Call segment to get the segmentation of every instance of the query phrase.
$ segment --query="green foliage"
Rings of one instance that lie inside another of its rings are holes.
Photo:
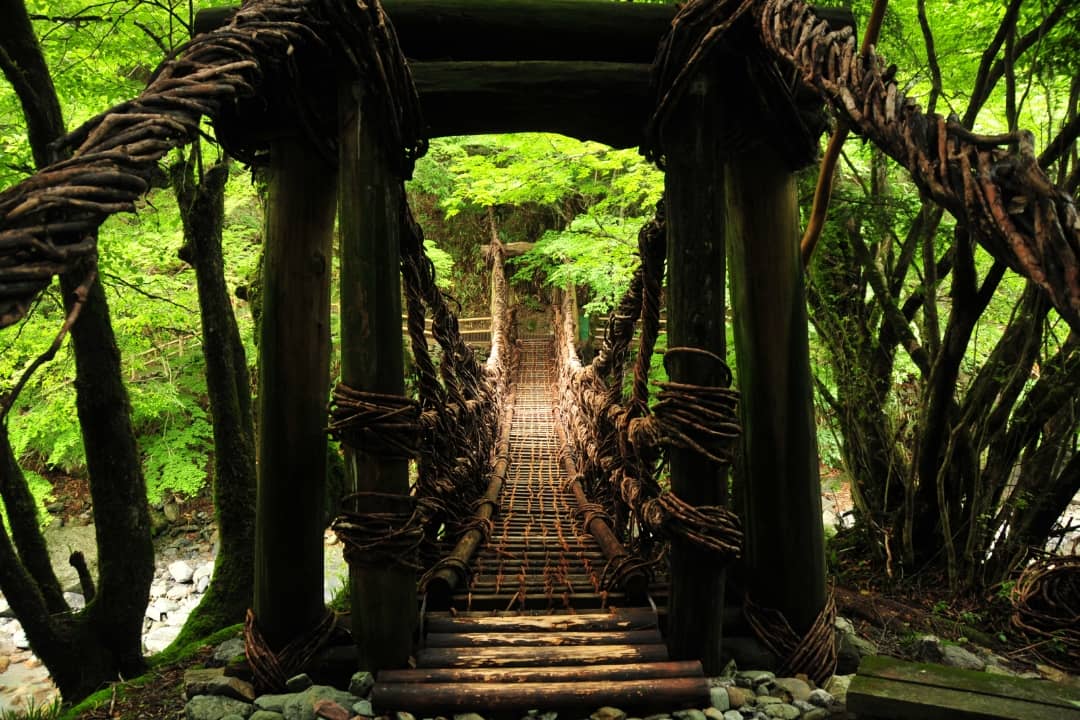
[[[56,720],[60,717],[62,709],[62,700],[58,697],[49,703],[41,705],[37,705],[32,699],[28,701],[24,710],[0,710],[0,720]]]
[[[606,225],[592,213],[585,213],[574,218],[567,229],[560,231],[550,230],[545,233],[531,251],[510,261],[515,270],[512,280],[526,282],[539,278],[545,283],[561,288],[580,287],[590,289],[591,300],[581,308],[590,315],[604,315],[614,307],[625,290],[638,263],[636,238],[644,217],[625,218],[609,217]]]
[[[208,413],[194,270],[175,255],[183,240],[178,213],[170,191],[153,192],[135,216],[115,216],[101,228],[101,267],[122,359],[151,503],[157,503],[170,494],[188,496],[198,492],[208,480],[214,443]],[[8,420],[13,449],[24,465],[46,475],[53,470],[77,475],[85,471],[85,458],[75,404],[74,361],[68,340],[53,360],[39,369],[22,392]],[[224,237],[228,280],[237,285],[258,261],[261,235],[261,210],[249,180],[230,183]],[[9,338],[0,359],[0,375],[9,388],[20,373],[50,343],[64,317],[55,288],[44,296],[33,315]],[[238,311],[242,337],[251,338],[250,314]],[[39,474],[35,494],[44,489]]]
[[[594,314],[605,314],[623,293],[636,262],[637,232],[650,215],[662,192],[662,175],[632,150],[615,150],[597,143],[579,141],[559,135],[531,133],[511,135],[435,139],[428,155],[418,163],[409,191],[434,196],[443,222],[452,223],[459,218],[474,235],[491,232],[485,221],[476,222],[486,208],[499,209],[497,224],[502,242],[525,241],[537,243],[533,249],[514,261],[514,281],[520,284],[540,283],[568,289],[571,285],[588,290],[591,296],[583,309]],[[462,246],[462,242],[444,241],[440,236],[439,247]]]

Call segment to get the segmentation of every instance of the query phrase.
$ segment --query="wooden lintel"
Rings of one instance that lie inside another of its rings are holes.
[[[619,3],[587,0],[384,0],[383,5],[393,24],[404,52],[410,60],[488,61],[493,60],[563,60],[629,63],[652,63],[661,37],[668,31],[676,10],[675,4]],[[193,34],[207,32],[226,23],[237,7],[221,7],[197,12]],[[815,8],[815,12],[834,27],[854,24],[851,11],[841,8]]]
[[[508,132],[547,131],[621,147],[638,146],[643,139],[642,131],[654,102],[650,88],[650,69],[659,42],[670,27],[675,5],[559,0],[501,0],[479,3],[468,0],[386,0],[384,5],[393,22],[420,96],[428,137]],[[240,105],[243,137],[268,139],[284,132],[277,117],[274,126],[264,126],[265,105]],[[198,12],[194,32],[207,32],[224,24],[236,8],[216,8]],[[743,76],[747,71],[747,58],[742,51],[721,51],[725,76]],[[854,24],[849,10],[820,8],[816,11],[834,27]],[[805,137],[792,140],[798,149],[793,165],[805,162]],[[795,110],[786,97],[780,114]],[[334,68],[326,68],[319,76],[333,75]]]
[[[430,137],[487,133],[537,131],[556,132],[583,140],[594,140],[616,147],[631,147],[641,143],[648,110],[652,104],[649,86],[650,66],[646,64],[559,61],[469,62],[417,62],[411,64]]]

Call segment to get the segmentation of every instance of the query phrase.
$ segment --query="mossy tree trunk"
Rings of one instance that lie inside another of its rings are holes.
[[[141,650],[142,621],[153,575],[153,555],[145,484],[131,420],[131,411],[103,287],[96,277],[96,261],[88,258],[60,278],[66,312],[73,312],[78,290],[87,296],[71,332],[76,364],[77,410],[84,441],[94,514],[99,563],[97,595],[81,613],[55,612],[52,582],[35,568],[33,575],[18,557],[5,530],[0,533],[0,587],[23,625],[34,650],[45,663],[67,702],[78,700],[114,678],[135,676],[146,669]],[[25,8],[19,0],[0,0],[0,68],[16,90],[26,117],[35,160],[39,166],[52,160],[49,144],[64,132],[60,103]],[[25,480],[12,456],[4,427],[0,443],[5,449],[5,462],[0,463],[1,483],[25,489]]]
[[[246,357],[225,279],[222,246],[225,188],[229,171],[227,159],[222,159],[203,173],[198,145],[194,147],[186,160],[173,166],[171,173],[185,232],[185,242],[180,256],[195,267],[202,324],[202,338],[215,446],[213,496],[219,535],[219,549],[210,586],[174,644],[186,643],[227,625],[242,622],[247,608],[251,605],[254,580],[254,521],[256,482],[255,446],[250,381]]]

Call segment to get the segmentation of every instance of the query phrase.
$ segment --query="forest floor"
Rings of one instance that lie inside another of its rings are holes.
[[[1080,684],[1079,680],[1057,669],[1033,651],[1030,642],[1015,632],[1010,622],[1012,609],[1005,592],[979,596],[953,596],[942,578],[926,574],[900,582],[885,576],[850,545],[847,530],[830,540],[830,558],[839,614],[851,620],[860,636],[873,642],[881,653],[904,659],[918,659],[918,638],[931,633],[948,642],[984,648],[993,652],[1011,672],[1036,674],[1060,682]],[[184,717],[183,670],[203,664],[211,648],[207,647],[190,657],[170,665],[155,667],[144,677],[115,686],[107,702],[83,713],[66,715],[67,720],[107,720],[117,718],[178,719]],[[64,481],[59,500],[49,510],[64,523],[77,523],[85,519],[90,506],[86,484],[73,480]],[[213,508],[209,496],[185,500],[172,527],[184,530],[212,522]],[[838,517],[849,509],[850,498],[844,484],[832,483],[823,488],[823,506]],[[167,542],[168,529],[158,543]]]

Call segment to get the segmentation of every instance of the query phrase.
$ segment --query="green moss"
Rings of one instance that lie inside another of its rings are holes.
[[[148,659],[152,669],[175,663],[188,658],[207,645],[216,645],[238,635],[243,629],[243,624],[236,624],[217,631],[207,636],[182,644],[175,643],[161,652]]]
[[[109,704],[117,697],[121,697],[129,690],[144,685],[157,677],[154,673],[149,672],[144,675],[103,688],[57,716],[55,720],[76,720],[82,715]],[[218,631],[210,635],[178,647],[171,647],[149,659],[151,669],[173,664],[187,659],[208,645],[216,645],[235,636],[242,631],[243,625],[237,624]]]

